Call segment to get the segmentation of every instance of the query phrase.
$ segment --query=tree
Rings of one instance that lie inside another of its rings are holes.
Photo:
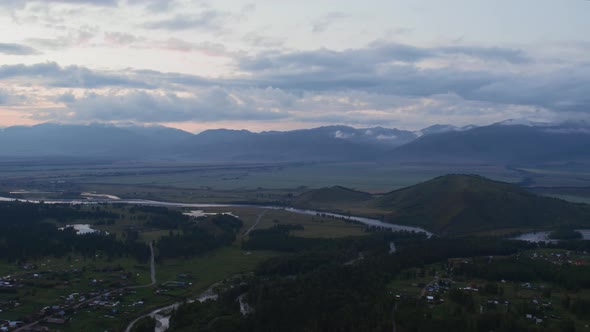
[[[155,330],[156,324],[156,320],[150,316],[147,316],[140,319],[136,322],[131,330],[131,332],[152,332]]]

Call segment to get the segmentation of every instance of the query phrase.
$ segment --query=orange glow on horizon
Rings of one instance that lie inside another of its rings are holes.
[[[35,120],[30,118],[27,114],[20,111],[16,111],[8,109],[0,108],[0,126],[7,127],[19,125],[23,125],[27,126],[34,125],[44,122],[44,121]]]
[[[302,129],[306,129],[326,125],[321,123],[297,122],[283,122],[275,123],[277,122],[270,123],[251,121],[225,121],[221,122],[187,122],[165,123],[160,124],[168,127],[172,127],[193,133],[197,133],[211,129],[228,129],[241,130],[245,129],[253,132],[272,131],[272,130],[283,131]]]

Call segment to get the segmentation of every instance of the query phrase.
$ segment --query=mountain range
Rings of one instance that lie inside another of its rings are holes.
[[[0,156],[19,158],[71,157],[116,160],[184,160],[230,162],[246,162],[329,161],[333,162],[356,161],[410,161],[433,162],[458,161],[507,163],[534,162],[575,161],[590,159],[590,124],[582,122],[576,123],[572,122],[559,124],[531,123],[511,120],[487,126],[474,126],[458,127],[450,125],[436,125],[417,131],[412,131],[379,127],[359,129],[345,126],[328,126],[310,129],[287,131],[268,131],[257,133],[244,130],[215,129],[195,134],[167,127],[119,126],[98,124],[86,125],[66,125],[47,123],[28,127],[17,126],[0,129]]]

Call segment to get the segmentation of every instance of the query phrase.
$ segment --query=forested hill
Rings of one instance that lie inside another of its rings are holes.
[[[296,205],[315,197],[319,198],[313,207],[319,209],[329,209],[340,212],[345,211],[376,215],[384,218],[387,222],[421,227],[440,235],[461,235],[493,231],[512,231],[542,229],[553,229],[561,226],[586,227],[590,224],[590,205],[570,203],[559,199],[536,195],[514,184],[495,181],[476,175],[461,175],[456,174],[443,176],[412,186],[398,190],[374,198],[366,199],[370,194],[341,195],[344,189],[335,190],[331,188],[318,190],[306,193],[294,200]],[[331,197],[326,197],[331,193],[335,194]]]

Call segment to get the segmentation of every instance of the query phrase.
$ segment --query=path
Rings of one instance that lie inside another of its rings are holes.
[[[157,281],[156,279],[155,260],[155,256],[154,252],[153,243],[151,242],[150,241],[149,246],[151,255],[150,256],[150,275],[151,283],[146,285],[141,285],[137,286],[125,287],[129,289],[134,289],[151,287],[155,285]]]
[[[266,214],[267,210],[263,210],[263,212],[262,213],[258,215],[258,217],[256,221],[242,236],[242,238],[243,238],[249,234],[259,223],[264,215]]]

